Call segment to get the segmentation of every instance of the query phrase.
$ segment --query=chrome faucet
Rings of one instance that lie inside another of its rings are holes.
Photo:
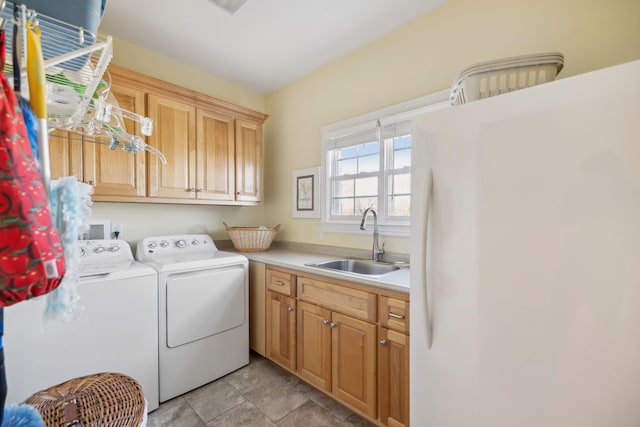
[[[378,262],[380,259],[380,255],[384,253],[384,242],[382,248],[379,247],[379,233],[378,228],[377,213],[371,206],[364,211],[360,227],[361,230],[365,230],[366,225],[367,215],[370,211],[373,214],[374,220],[373,243],[372,256],[373,261]]]

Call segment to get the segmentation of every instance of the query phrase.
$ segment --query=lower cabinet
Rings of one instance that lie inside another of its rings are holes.
[[[266,299],[265,274],[266,265],[260,262],[250,261],[249,264],[249,344],[250,348],[259,354],[266,357],[266,328],[265,324],[266,314],[265,308]]]
[[[271,291],[267,291],[266,321],[267,325],[267,332],[266,353],[268,358],[289,370],[296,371],[296,301],[294,298]]]
[[[409,425],[409,369],[408,296],[399,294],[392,298],[367,288],[286,270],[267,266],[263,285],[266,290],[266,357],[378,424],[397,427]]]
[[[321,389],[334,394],[337,398],[373,418],[376,416],[376,334],[376,325],[328,310],[312,304],[300,302],[298,312],[298,375],[310,383]]]
[[[339,399],[373,418],[376,416],[376,325],[357,319],[308,303],[300,302],[298,312],[298,376],[319,388],[332,393]]]
[[[379,327],[378,334],[378,396],[379,418],[382,423],[388,426],[397,427],[409,425],[409,336],[383,327]]]
[[[331,355],[332,350],[331,316],[330,310],[304,302],[300,302],[298,309],[298,375],[305,380],[320,389],[327,391],[331,391],[332,372]]]
[[[376,418],[376,325],[338,313],[332,313],[332,320],[331,324],[332,332],[332,393],[341,400],[371,417]]]

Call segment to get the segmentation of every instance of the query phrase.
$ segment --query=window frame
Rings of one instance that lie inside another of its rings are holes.
[[[383,130],[386,125],[413,120],[417,116],[433,111],[449,107],[449,90],[444,90],[438,92],[342,121],[321,127],[321,162],[320,183],[322,196],[321,209],[321,228],[323,232],[356,234],[360,232],[359,225],[361,220],[357,215],[349,218],[331,216],[332,196],[331,180],[328,174],[330,169],[327,164],[328,154],[333,148],[332,140],[338,137],[372,129],[379,125]],[[380,234],[392,237],[410,237],[410,219],[400,219],[387,216],[387,189],[386,180],[392,170],[387,168],[387,153],[383,153],[386,147],[384,135],[381,139],[380,154],[381,169],[378,173],[378,222]]]

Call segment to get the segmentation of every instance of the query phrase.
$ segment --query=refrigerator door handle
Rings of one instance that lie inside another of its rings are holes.
[[[422,304],[425,317],[425,331],[427,347],[429,350],[432,346],[432,335],[433,335],[429,301],[429,285],[427,277],[427,257],[431,257],[427,249],[428,241],[429,224],[430,216],[430,205],[432,202],[432,186],[433,180],[432,171],[429,167],[425,176],[424,188],[426,194],[422,201],[424,216],[420,219],[424,222],[421,224],[419,237],[421,243],[420,248],[421,253],[417,255],[421,261],[417,264],[419,269],[418,273],[420,280],[420,285],[423,286],[423,299]]]

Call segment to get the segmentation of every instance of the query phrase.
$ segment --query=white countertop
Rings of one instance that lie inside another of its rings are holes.
[[[401,268],[385,275],[381,278],[371,278],[333,271],[304,265],[310,263],[315,263],[328,260],[342,258],[338,256],[330,256],[325,254],[309,253],[294,251],[287,249],[273,247],[265,252],[242,252],[249,260],[286,268],[302,272],[360,284],[409,294],[410,286],[410,272],[409,268]]]

